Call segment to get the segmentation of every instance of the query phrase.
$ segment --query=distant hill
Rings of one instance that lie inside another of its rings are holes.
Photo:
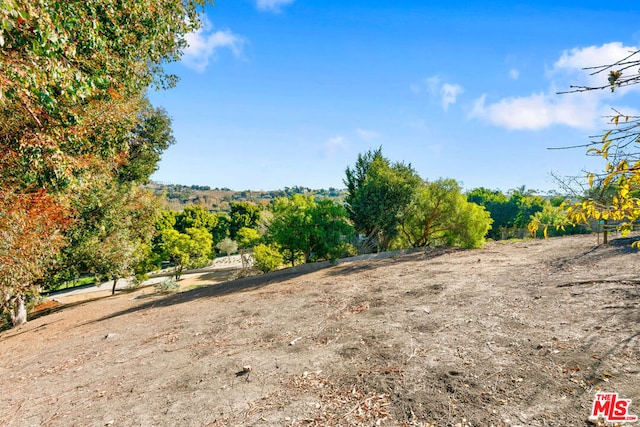
[[[247,201],[266,206],[274,199],[278,197],[284,197],[295,194],[306,194],[311,195],[318,200],[328,198],[342,204],[346,193],[346,189],[336,189],[332,187],[325,189],[314,189],[299,186],[287,187],[281,190],[262,191],[249,190],[237,191],[226,188],[212,188],[208,186],[171,184],[152,182],[146,186],[152,190],[155,195],[164,196],[167,207],[179,211],[190,205],[199,205],[212,212],[222,212],[230,210],[230,201]]]

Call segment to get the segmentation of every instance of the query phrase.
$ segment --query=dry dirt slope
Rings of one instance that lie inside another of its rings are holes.
[[[66,426],[339,425],[536,426],[584,426],[597,388],[632,399],[631,413],[640,415],[640,293],[638,282],[639,253],[622,244],[594,248],[595,236],[583,236],[516,243],[490,243],[484,250],[410,254],[392,259],[343,264],[304,275],[279,274],[245,279],[170,296],[123,294],[61,310],[34,320],[22,328],[0,334],[0,426]],[[244,365],[251,365],[251,373],[235,376]]]

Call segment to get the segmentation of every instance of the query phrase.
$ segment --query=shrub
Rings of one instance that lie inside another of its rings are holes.
[[[176,280],[172,278],[173,279],[168,279],[161,282],[159,282],[154,285],[157,291],[159,292],[166,293],[175,292],[179,290],[180,289],[180,285]]]
[[[275,270],[282,264],[284,259],[276,246],[261,244],[255,247],[253,251],[254,266],[265,273]]]

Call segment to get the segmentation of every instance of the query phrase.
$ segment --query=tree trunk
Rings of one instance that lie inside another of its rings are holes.
[[[12,324],[14,327],[22,325],[27,322],[27,313],[24,296],[23,295],[19,295],[15,298],[13,307],[11,308],[10,315]]]
[[[116,290],[116,286],[118,281],[118,278],[115,278],[113,282],[112,291],[112,295],[114,295]]]

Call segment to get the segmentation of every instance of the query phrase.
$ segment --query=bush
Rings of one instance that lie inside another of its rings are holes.
[[[261,244],[255,247],[253,251],[254,266],[265,273],[275,270],[282,264],[284,259],[276,246]]]
[[[175,292],[179,290],[180,286],[175,279],[167,279],[154,285],[157,291],[159,292],[166,293]]]

